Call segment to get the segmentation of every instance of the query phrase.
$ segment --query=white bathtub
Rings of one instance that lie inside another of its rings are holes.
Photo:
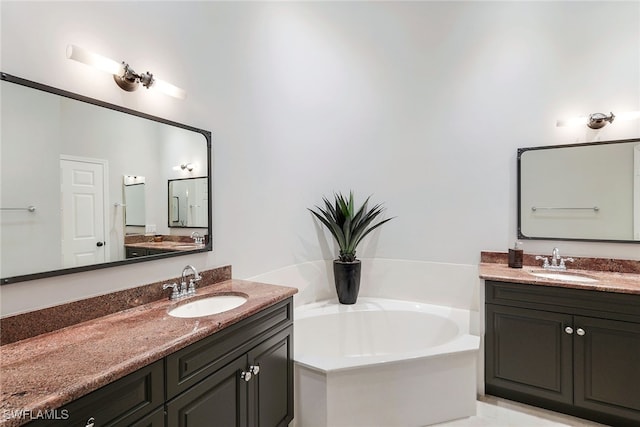
[[[474,415],[476,395],[476,368],[479,337],[468,334],[470,311],[405,301],[361,297],[356,304],[347,306],[328,301],[297,307],[294,316],[294,345],[296,398],[295,425],[301,427],[336,427],[340,426],[399,427],[422,426]]]

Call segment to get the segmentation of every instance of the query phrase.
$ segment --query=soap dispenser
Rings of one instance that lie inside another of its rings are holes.
[[[508,256],[508,266],[512,268],[523,268],[523,249],[521,249],[522,242],[516,241],[513,249],[509,249]]]

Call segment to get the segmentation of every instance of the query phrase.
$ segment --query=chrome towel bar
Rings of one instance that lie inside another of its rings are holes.
[[[35,212],[36,208],[35,206],[31,205],[25,208],[0,208],[0,210],[16,210],[20,211],[25,210],[31,212]]]
[[[592,211],[597,212],[599,211],[599,207],[598,206],[590,207],[540,207],[532,206],[531,209],[532,211],[543,210],[594,210]]]

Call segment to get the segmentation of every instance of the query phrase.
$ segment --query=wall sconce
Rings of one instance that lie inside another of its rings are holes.
[[[181,164],[173,167],[171,168],[175,171],[184,171],[186,170],[190,172],[193,171],[194,167],[194,164],[190,163],[183,163]]]
[[[113,77],[117,85],[124,90],[130,92],[136,90],[140,84],[148,89],[152,88],[179,99],[186,99],[186,91],[162,80],[156,78],[149,72],[138,74],[125,62],[120,63],[87,50],[74,45],[68,45],[66,52],[67,58],[72,59],[113,75]]]
[[[608,123],[612,123],[614,119],[623,120],[632,120],[640,117],[640,111],[634,111],[622,113],[616,116],[612,112],[608,114],[600,113],[594,113],[587,116],[581,116],[562,120],[558,120],[556,126],[561,127],[565,126],[584,125],[586,124],[590,129],[599,129],[603,127]]]

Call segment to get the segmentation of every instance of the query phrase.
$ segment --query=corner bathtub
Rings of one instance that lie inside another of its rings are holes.
[[[341,305],[333,300],[296,307],[294,318],[295,426],[300,427],[336,427],[340,426],[393,427],[422,426],[475,415],[477,354],[479,347],[479,337],[469,334],[469,311],[414,302],[360,297],[355,305]]]

